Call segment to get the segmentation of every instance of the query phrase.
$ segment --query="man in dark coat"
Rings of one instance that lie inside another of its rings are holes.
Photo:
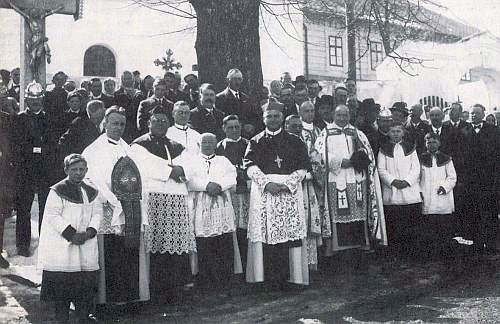
[[[225,136],[222,127],[225,114],[214,106],[215,101],[216,103],[215,89],[213,85],[206,83],[201,85],[200,90],[200,102],[197,107],[191,110],[190,121],[190,126],[200,134],[207,133],[215,134],[218,141],[222,140]]]
[[[87,115],[81,116],[72,121],[71,125],[67,131],[59,138],[59,153],[63,158],[71,153],[76,153],[81,154],[85,148],[98,138],[104,132],[103,123],[105,111],[104,103],[100,100],[92,100],[87,103]]]
[[[52,81],[54,85],[53,89],[46,92],[45,97],[45,106],[44,111],[49,115],[51,119],[58,119],[65,111],[69,109],[67,102],[67,97],[68,93],[63,87],[67,80],[67,77],[65,73],[60,71],[53,75]]]
[[[129,143],[131,142],[140,135],[136,122],[138,107],[141,101],[144,99],[141,92],[133,87],[135,81],[134,77],[130,71],[124,71],[121,78],[121,86],[114,94],[115,104],[120,107],[124,108],[126,113],[126,128],[124,133],[122,139]]]
[[[150,97],[140,102],[137,114],[137,119],[136,123],[138,129],[141,134],[146,134],[148,131],[148,125],[149,119],[151,115],[151,111],[157,106],[161,106],[167,110],[169,118],[170,125],[174,123],[172,113],[174,103],[166,98],[165,97],[169,89],[168,88],[167,81],[164,79],[157,79],[154,81],[153,88],[154,94]]]
[[[29,250],[31,239],[31,210],[35,192],[38,196],[39,212],[39,230],[42,222],[46,199],[53,181],[52,176],[54,168],[54,162],[56,155],[56,143],[52,137],[49,116],[43,109],[44,95],[43,86],[33,81],[26,88],[25,95],[28,108],[24,111],[19,113],[14,122],[13,133],[14,146],[13,147],[14,161],[17,172],[16,178],[17,192],[17,200],[16,245],[19,255],[27,257],[31,254]]]
[[[216,95],[216,106],[226,115],[237,115],[243,125],[242,134],[245,138],[250,138],[256,134],[264,128],[262,122],[262,110],[257,105],[253,105],[249,97],[240,90],[243,78],[241,71],[237,69],[231,69],[227,75],[228,87],[223,91]]]
[[[467,202],[463,220],[465,237],[473,240],[476,251],[490,260],[496,260],[500,257],[496,250],[496,237],[498,230],[498,223],[497,216],[499,212],[500,178],[500,129],[483,121],[485,114],[485,107],[476,103],[471,109],[472,126],[462,128],[463,140],[459,152],[464,156],[462,160],[466,171],[464,175],[464,181],[467,194]]]
[[[426,152],[425,142],[424,138],[426,134],[432,131],[432,127],[428,122],[421,120],[421,116],[423,113],[423,108],[421,104],[414,104],[410,109],[410,120],[405,123],[405,129],[408,135],[407,138],[408,140],[416,145],[417,154],[421,154]]]

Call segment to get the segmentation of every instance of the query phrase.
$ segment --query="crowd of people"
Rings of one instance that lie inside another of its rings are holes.
[[[161,304],[174,300],[178,292],[189,289],[226,290],[239,283],[234,276],[241,273],[249,284],[265,282],[268,289],[282,289],[309,284],[309,273],[327,264],[329,258],[345,251],[382,249],[395,259],[443,260],[457,244],[469,245],[479,260],[499,260],[497,245],[500,185],[500,132],[494,115],[486,117],[486,108],[479,103],[472,106],[467,117],[460,102],[444,108],[397,102],[384,109],[371,98],[358,101],[355,80],[336,84],[333,95],[323,94],[319,81],[284,74],[253,98],[241,91],[243,75],[237,68],[227,73],[227,88],[220,92],[210,83],[199,84],[196,74],[185,75],[183,88],[180,74],[168,72],[160,79],[124,71],[118,90],[113,78],[94,78],[81,82],[79,88],[61,71],[52,76],[53,88],[46,91],[38,82],[29,83],[23,94],[19,89],[19,68],[0,84],[0,176],[1,236],[3,232],[3,220],[16,211],[16,253],[26,257],[31,256],[31,208],[36,193],[39,207],[39,227],[38,266],[43,270],[41,301],[54,301],[57,321],[68,322],[70,301],[80,322],[93,321],[91,313],[100,318],[120,317],[143,300]],[[25,97],[26,110],[19,112],[19,96]],[[0,267],[9,267],[9,261],[1,256]]]

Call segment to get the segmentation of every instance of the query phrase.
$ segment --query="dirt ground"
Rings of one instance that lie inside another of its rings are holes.
[[[500,261],[488,261],[473,262],[466,258],[460,272],[456,270],[458,263],[453,261],[450,265],[437,261],[431,262],[397,261],[377,253],[346,253],[324,263],[320,270],[311,272],[310,286],[301,289],[293,288],[286,291],[271,291],[262,286],[242,283],[236,284],[229,290],[216,293],[195,288],[179,293],[174,302],[162,306],[140,305],[135,313],[119,319],[123,323],[328,323],[500,323]],[[36,248],[32,257],[26,258],[15,255],[14,239],[15,233],[15,218],[9,218],[6,223],[5,249],[9,255],[10,269],[0,269],[0,323],[50,323],[53,317],[53,305],[39,302],[39,285],[42,274],[35,268]]]

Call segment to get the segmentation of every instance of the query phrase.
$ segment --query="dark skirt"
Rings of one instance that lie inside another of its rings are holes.
[[[49,271],[44,270],[42,276],[42,283],[41,287],[40,300],[45,302],[56,301],[73,301],[86,300],[95,296],[97,289],[97,277],[98,271],[65,272]]]
[[[193,277],[190,264],[189,253],[184,253],[181,255],[175,254],[171,255],[168,252],[164,254],[156,253],[150,253],[150,287],[151,299],[155,300],[159,300],[163,299],[174,290],[185,285],[193,282]]]

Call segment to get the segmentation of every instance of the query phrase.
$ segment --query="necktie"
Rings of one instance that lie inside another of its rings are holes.
[[[458,128],[458,122],[454,122],[454,127],[457,128]]]
[[[237,91],[235,94],[235,97],[238,101],[239,99],[239,94]]]
[[[477,134],[481,129],[481,124],[476,124],[478,125],[474,125],[474,129]]]
[[[439,129],[436,129],[436,134],[439,135],[440,135],[440,133]]]

